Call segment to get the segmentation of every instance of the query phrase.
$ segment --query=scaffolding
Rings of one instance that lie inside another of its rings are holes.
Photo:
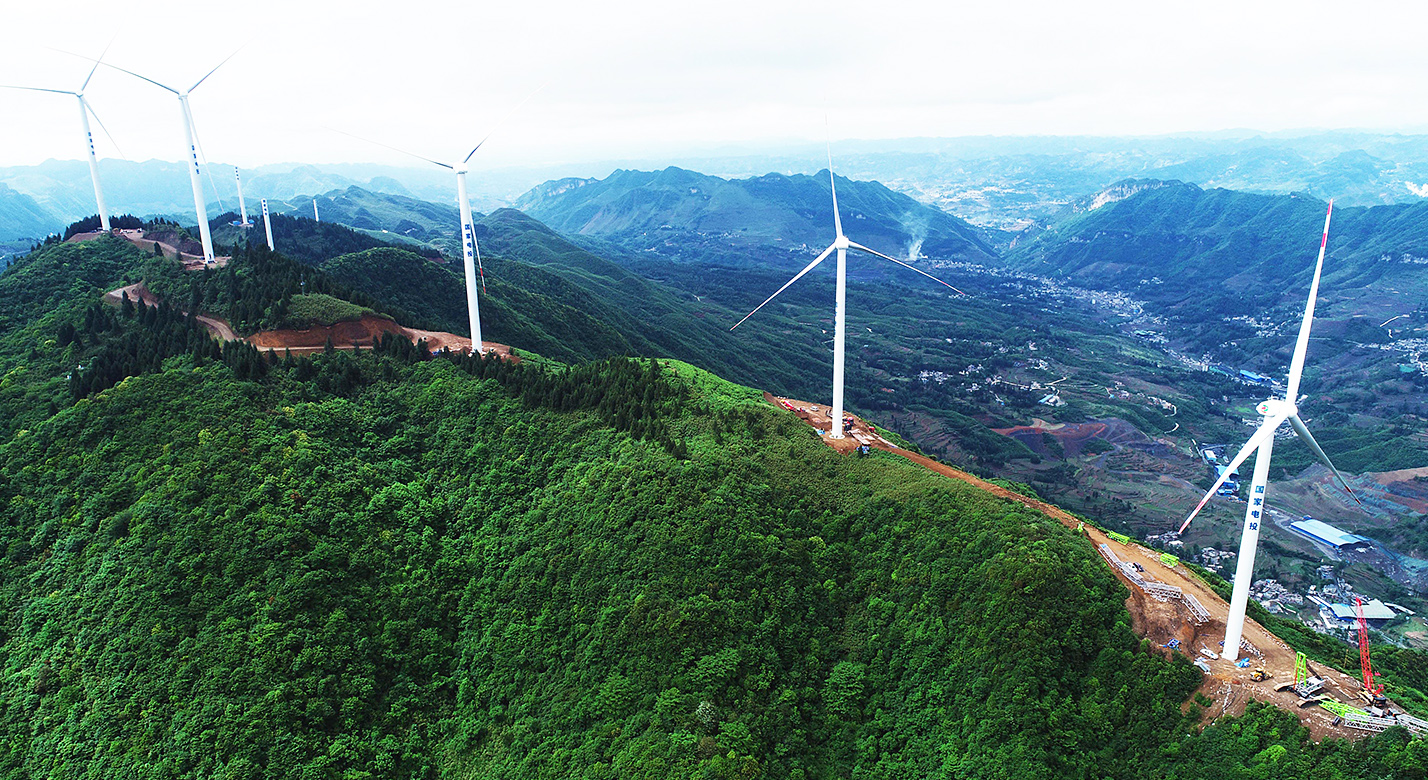
[[[1119,568],[1121,562],[1107,544],[1103,543],[1098,545],[1098,550],[1113,568]]]
[[[1182,598],[1184,592],[1178,587],[1151,580],[1139,583],[1143,590],[1150,596],[1158,601],[1164,602]]]
[[[1362,710],[1331,700],[1320,701],[1320,706],[1334,714],[1343,721],[1344,725],[1355,729],[1376,732],[1381,732],[1396,725],[1402,725],[1394,718],[1376,717]]]
[[[1210,621],[1210,616],[1208,612],[1192,594],[1182,592],[1181,598],[1196,625],[1201,625]]]

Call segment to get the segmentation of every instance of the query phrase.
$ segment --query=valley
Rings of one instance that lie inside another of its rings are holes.
[[[450,756],[445,771],[493,776],[558,776],[570,762],[559,750],[596,749],[615,763],[787,776],[851,762],[885,771],[921,771],[937,760],[932,743],[854,756],[853,739],[908,732],[914,720],[879,721],[875,708],[900,711],[939,662],[1007,669],[1073,667],[1123,681],[1117,704],[1142,748],[1189,729],[1184,746],[1218,744],[1224,723],[1292,731],[1320,751],[1364,736],[1222,660],[1203,675],[1188,659],[1222,635],[1228,590],[1220,550],[1234,549],[1243,504],[1218,499],[1184,538],[1166,537],[1209,483],[1202,447],[1242,439],[1254,405],[1271,389],[1242,381],[1238,369],[1283,370],[1203,346],[1182,302],[1015,263],[964,222],[915,246],[895,193],[848,184],[850,221],[886,225],[882,245],[968,292],[961,296],[877,259],[851,263],[848,404],[871,455],[833,455],[766,394],[825,409],[831,324],[829,276],[812,274],[731,335],[728,328],[809,258],[776,240],[786,221],[746,235],[711,231],[696,202],[681,227],[651,211],[635,224],[615,217],[639,194],[604,192],[606,215],[565,237],[521,211],[501,210],[478,218],[489,288],[481,291],[484,326],[520,360],[461,357],[465,294],[440,224],[452,214],[369,192],[349,190],[346,203],[375,217],[364,229],[277,214],[275,254],[218,218],[212,227],[230,262],[191,272],[146,247],[110,238],[44,245],[0,277],[0,407],[9,413],[0,452],[27,524],[58,510],[32,504],[37,476],[21,466],[128,419],[130,445],[152,434],[143,399],[214,396],[183,423],[217,472],[252,499],[244,533],[258,539],[287,527],[288,563],[248,566],[244,581],[282,582],[259,619],[236,606],[252,596],[224,591],[222,610],[162,611],[179,636],[223,638],[211,666],[260,657],[269,675],[309,630],[310,579],[345,583],[330,594],[344,618],[372,628],[332,630],[319,644],[405,620],[420,641],[390,637],[343,655],[344,676],[423,695],[375,705],[340,704],[360,733],[346,764],[410,767],[391,739]],[[1422,447],[1404,421],[1421,397],[1413,381],[1355,392],[1341,377],[1382,370],[1405,357],[1379,346],[1416,338],[1411,315],[1391,342],[1373,342],[1333,304],[1311,358],[1310,392],[1323,383],[1351,411],[1311,418],[1369,509],[1360,516],[1292,443],[1281,446],[1272,483],[1277,524],[1308,514],[1380,540],[1360,551],[1328,549],[1276,524],[1262,544],[1248,635],[1276,682],[1294,676],[1294,649],[1308,653],[1341,703],[1356,703],[1351,646],[1320,627],[1303,593],[1330,583],[1423,613],[1421,543],[1399,518],[1423,516]],[[78,530],[40,545],[76,553],[38,556],[15,546],[25,577],[47,581],[102,564],[83,552],[97,545],[135,562],[184,528],[113,495],[123,532]],[[1428,713],[1418,654],[1428,627],[1410,617],[1376,631],[1375,662],[1393,683],[1395,706]],[[302,736],[296,755],[311,762],[335,723],[281,708],[254,715]],[[942,706],[1005,723],[1014,700],[980,688],[947,690]],[[1125,569],[1107,568],[1101,543],[1151,581],[1189,593],[1211,617],[1202,624],[1178,601],[1158,601]],[[600,647],[638,646],[634,659],[603,649],[563,683],[542,673],[594,634]],[[247,734],[221,760],[259,766],[287,748]],[[316,464],[283,470],[316,436],[356,477]],[[257,690],[219,691],[203,673],[204,701],[257,710]],[[639,573],[618,594],[590,582],[589,564]],[[950,654],[907,672],[908,649],[934,634]],[[1068,602],[1093,592],[1110,632],[1089,644],[1085,608]],[[61,658],[27,643],[11,648],[25,669],[56,669]],[[1052,713],[1103,711],[1105,693],[1086,688]],[[29,710],[0,711],[0,723],[50,716],[47,681]],[[1242,343],[1286,341],[1285,330],[1257,319]],[[433,578],[421,594],[400,586],[396,560]],[[759,629],[747,603],[803,616]],[[989,731],[955,748],[967,761],[996,749]],[[286,633],[285,649],[268,650],[233,630]],[[964,600],[978,577],[1019,595]],[[144,494],[165,507],[195,501],[148,482]],[[351,564],[358,559],[383,583],[378,607]],[[20,575],[0,581],[13,604],[35,598]],[[250,536],[202,554],[246,561]],[[399,239],[388,226],[414,215],[431,226]],[[785,593],[759,584],[774,569],[802,585]],[[1056,750],[1018,766],[1081,766]],[[820,714],[808,721],[788,740],[789,705]],[[235,341],[211,341],[201,318],[228,325]],[[442,724],[416,733],[403,725],[416,710]],[[1107,757],[1141,750],[1124,741],[1082,753]],[[163,717],[214,722],[180,702]],[[173,226],[163,244],[180,249],[191,230]],[[951,613],[964,636],[928,628]],[[991,561],[952,554],[984,548],[1002,550]],[[801,246],[819,244],[815,213],[809,220]],[[93,680],[102,670],[81,665],[68,679]],[[469,689],[441,683],[449,674],[480,683]],[[166,683],[143,675],[135,684],[156,692]],[[496,445],[495,430],[531,432]],[[118,701],[98,698],[92,711],[112,713]],[[479,476],[449,477],[448,460]],[[926,612],[931,592],[952,599]],[[209,565],[179,552],[194,573]],[[61,424],[91,431],[57,437]],[[459,506],[432,497],[457,490]],[[44,316],[20,312],[48,300]],[[1161,549],[1184,561],[1166,568]]]

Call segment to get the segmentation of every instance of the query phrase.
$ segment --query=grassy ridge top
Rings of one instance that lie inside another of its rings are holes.
[[[307,328],[315,325],[328,326],[341,322],[358,320],[367,315],[379,316],[373,309],[355,304],[326,294],[291,295],[285,318],[278,327],[299,328]]]

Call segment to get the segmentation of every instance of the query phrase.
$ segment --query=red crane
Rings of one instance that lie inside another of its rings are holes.
[[[1363,689],[1368,697],[1375,699],[1382,698],[1384,687],[1374,679],[1378,676],[1372,669],[1370,655],[1370,648],[1367,623],[1364,614],[1362,599],[1356,596],[1358,634],[1361,664],[1362,683]]]

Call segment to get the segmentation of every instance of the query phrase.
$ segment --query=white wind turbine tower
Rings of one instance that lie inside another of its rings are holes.
[[[100,59],[94,61],[94,65],[78,91],[60,90],[21,86],[0,85],[5,88],[32,91],[71,95],[78,100],[82,128],[84,133],[88,160],[102,230],[108,233],[111,229],[109,214],[104,200],[99,176],[94,142],[88,118],[92,114],[113,144],[114,140],[87,101],[84,96],[84,92],[102,60],[105,53],[101,53]]]
[[[239,227],[251,227],[252,223],[248,219],[239,169],[235,165],[234,170],[237,189],[237,193],[240,209],[240,218]]]
[[[266,198],[261,198],[261,206],[268,249],[275,250],[270,218],[268,206]]]
[[[235,51],[186,90],[181,91],[136,73],[108,63],[103,64],[133,76],[170,92],[177,96],[181,110],[181,118],[186,145],[186,155],[188,159],[188,169],[203,249],[205,264],[214,264],[214,253],[206,209],[206,203],[200,180],[198,149],[195,141],[196,131],[189,102],[189,94],[239,52]]]
[[[837,268],[833,376],[833,394],[831,439],[843,439],[844,378],[846,307],[846,259],[848,249],[855,249],[890,261],[914,271],[947,287],[960,294],[966,294],[951,285],[905,262],[851,241],[843,233],[837,200],[830,145],[829,154],[829,170],[835,232],[835,241],[803,269],[772,295],[732,327],[731,331],[746,321],[773,299],[836,251],[837,255]]]
[[[1223,657],[1232,662],[1238,658],[1243,634],[1243,626],[1254,568],[1254,560],[1263,517],[1267,511],[1265,498],[1275,431],[1287,421],[1294,432],[1313,452],[1351,496],[1359,501],[1343,477],[1317,443],[1298,415],[1297,402],[1322,269],[1332,209],[1331,200],[1326,215],[1319,253],[1301,325],[1290,366],[1285,399],[1269,398],[1256,407],[1263,419],[1258,429],[1230,463],[1179,529],[1181,533],[1233,473],[1255,452],[1256,460],[1247,501],[1244,525],[1224,640]]]
[[[477,276],[479,270],[481,287],[484,291],[484,273],[479,252],[479,246],[474,233],[474,224],[467,192],[467,177],[469,161],[491,136],[544,86],[528,95],[484,136],[461,161],[456,163],[446,163],[426,157],[386,144],[339,130],[333,130],[365,142],[374,144],[455,172],[458,209],[461,226],[464,277],[468,304],[468,315],[473,354],[480,354],[484,352],[479,312],[479,300],[477,288]]]
[[[456,178],[457,201],[461,226],[464,277],[468,306],[468,316],[473,354],[480,354],[484,352],[479,312],[479,300],[477,288],[477,276],[480,263],[479,247],[474,234],[474,223],[467,193],[466,177],[468,172],[467,163],[489,138],[490,132],[458,163],[446,163],[419,155],[396,147],[342,131],[335,131],[453,171]],[[483,267],[480,271],[481,282],[484,288],[484,272]]]

